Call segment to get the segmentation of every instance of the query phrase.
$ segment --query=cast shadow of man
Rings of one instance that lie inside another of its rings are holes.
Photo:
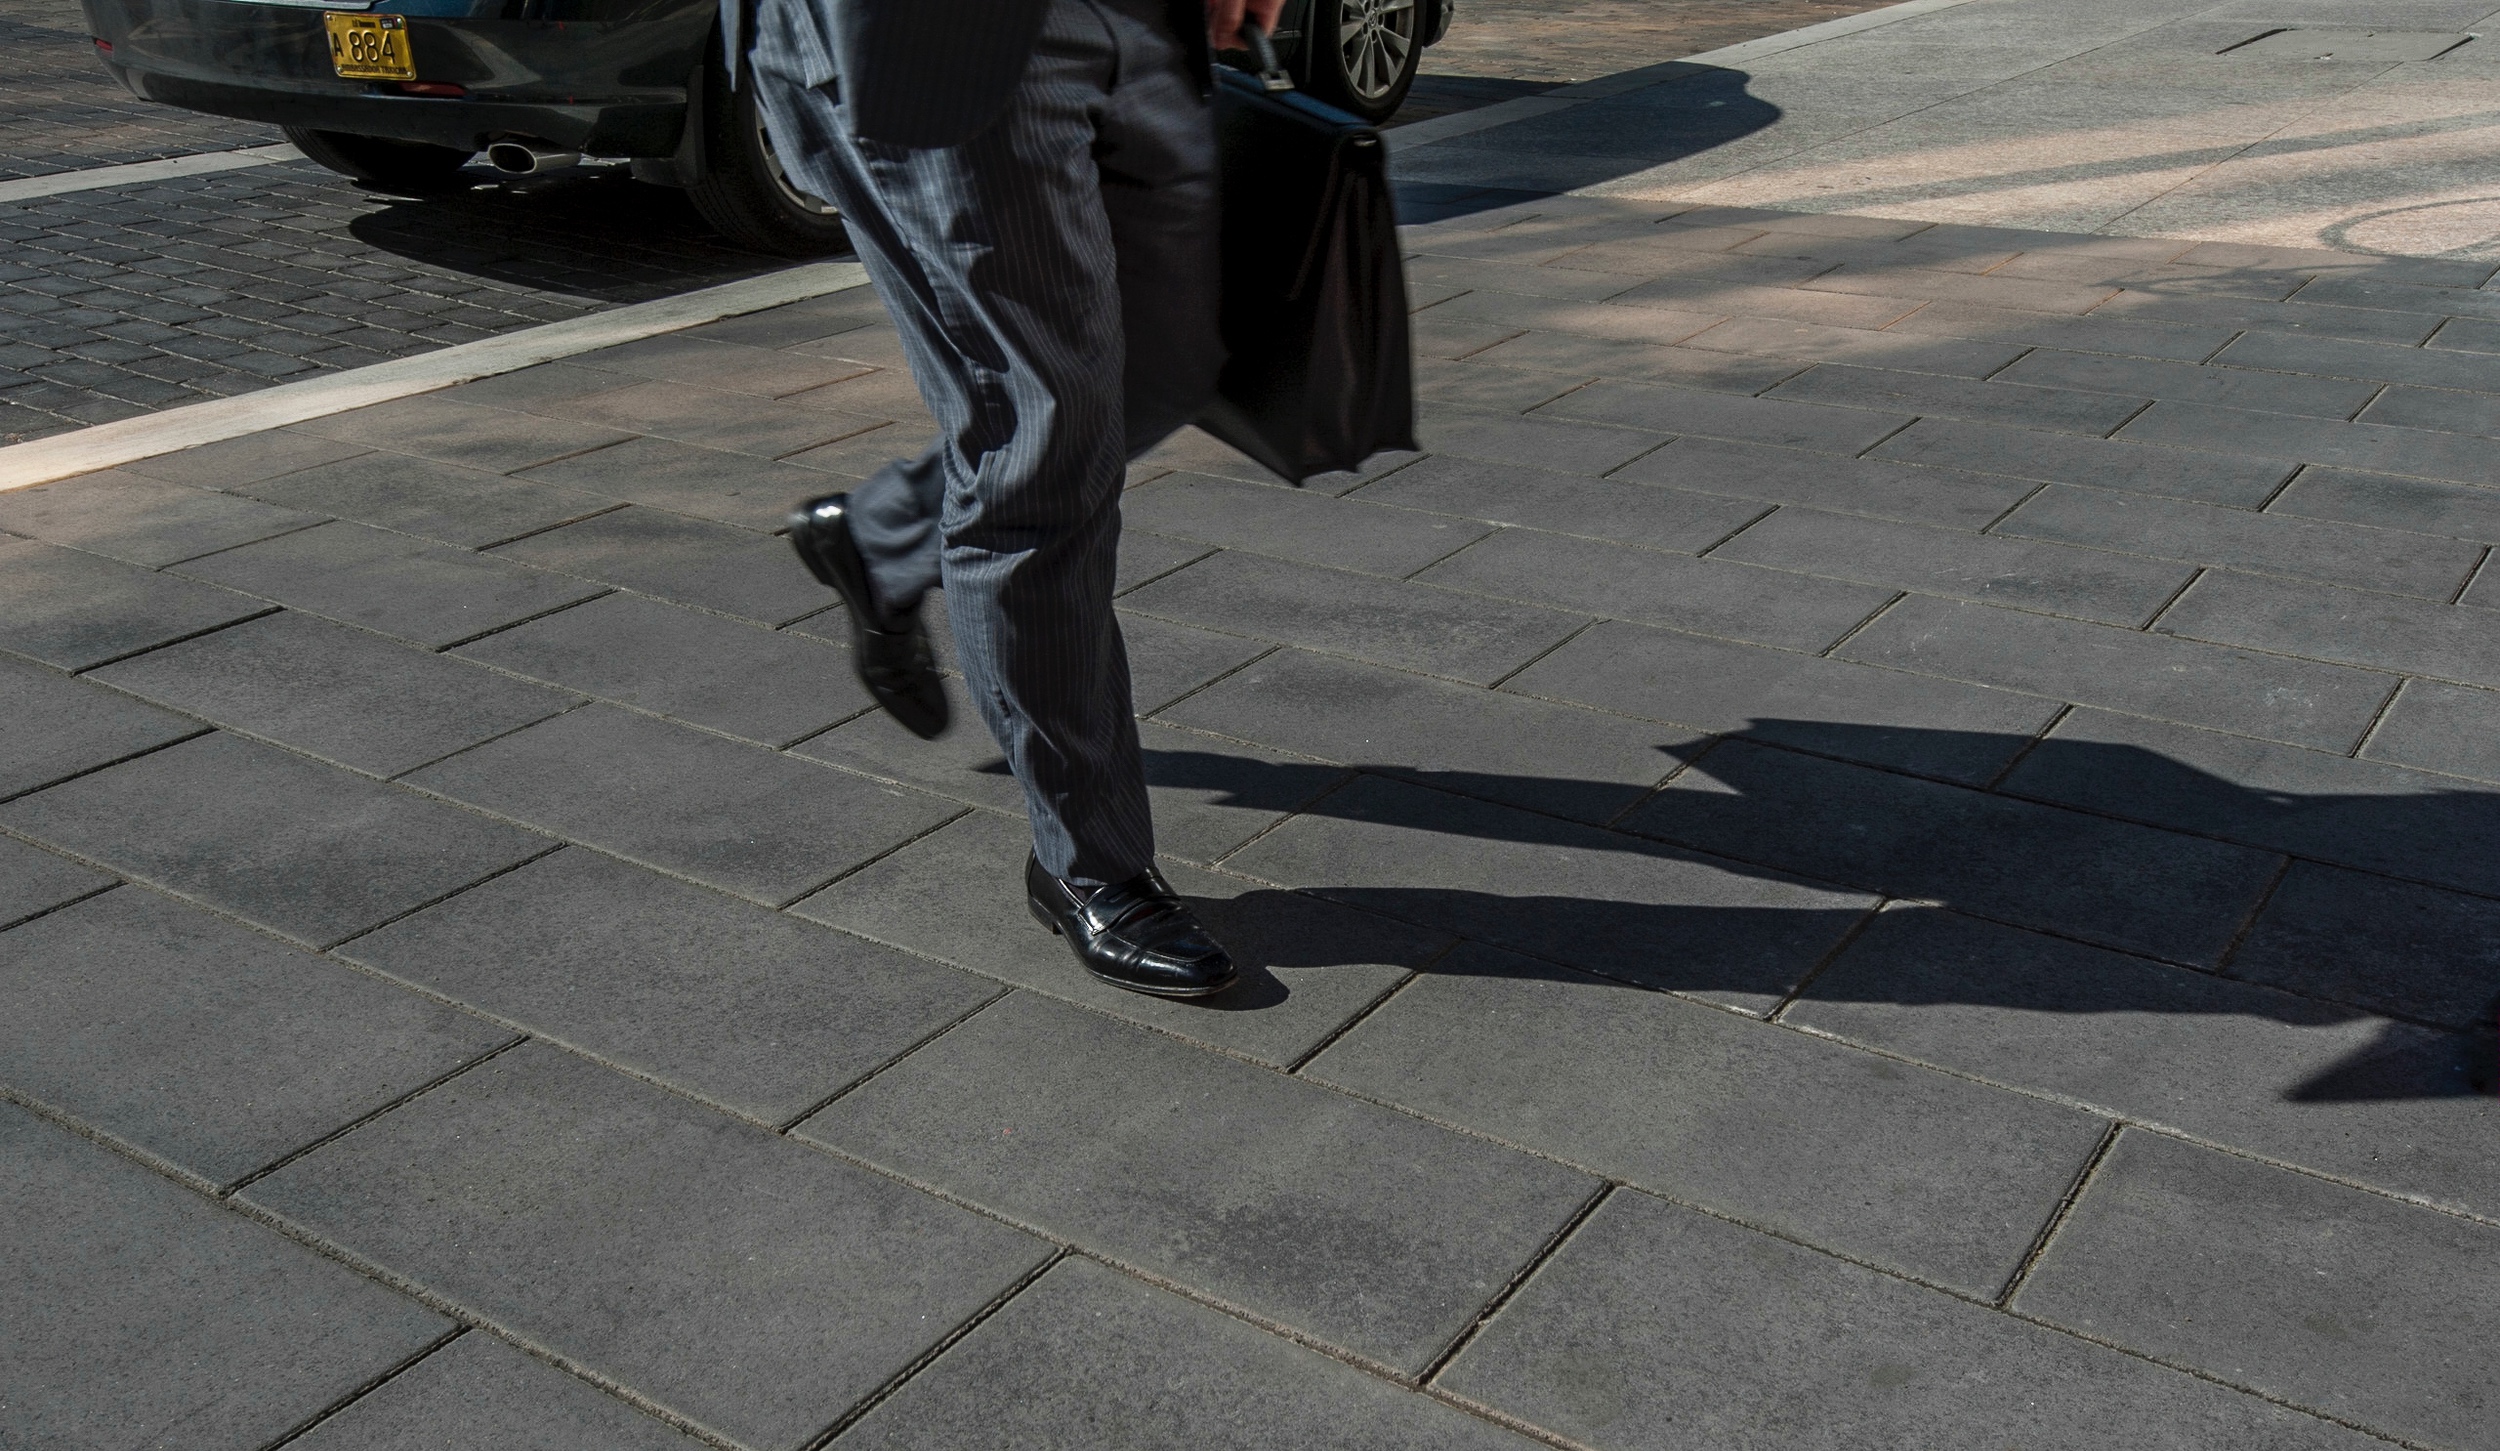
[[[1715,743],[1665,750],[1694,759],[1666,792],[1621,782],[1473,772],[1269,762],[1210,751],[1149,751],[1150,780],[1219,804],[1300,816],[1236,854],[1241,869],[1335,903],[1503,950],[1462,955],[1466,969],[1660,989],[1762,1012],[1802,990],[1821,1000],[1996,1006],[2036,1014],[2239,1013],[2304,1027],[2390,1019],[2374,1044],[2313,1075],[2286,1096],[2313,1101],[2438,1097],[2477,1091],[2490,1082],[2500,956],[2500,791],[2469,786],[2410,795],[2295,795],[2249,788],[2135,745],[1952,732],[1766,719]],[[1256,931],[1235,1011],[1269,1008],[1290,995],[1293,970],[1355,960],[1330,932]],[[1994,793],[1843,762],[2011,763],[2021,767]],[[1217,921],[1279,920],[1297,894],[1256,891],[1205,906]],[[1972,932],[1995,933],[1990,951],[1956,950]],[[2216,976],[2276,989],[2214,991]],[[2011,793],[2029,789],[2077,804],[2052,806]]]

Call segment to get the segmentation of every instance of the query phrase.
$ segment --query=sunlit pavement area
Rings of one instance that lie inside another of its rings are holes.
[[[1134,467],[1118,586],[1166,871],[1246,962],[1233,995],[1190,1007],[1094,985],[1016,900],[1021,802],[977,727],[923,745],[871,712],[846,669],[840,616],[773,535],[787,506],[916,448],[929,427],[874,297],[859,288],[0,496],[0,1446],[647,1447],[2491,1448],[2500,1445],[2500,1103],[2491,1088],[2500,913],[2500,260],[2489,236],[2346,226],[2426,197],[2500,197],[2500,165],[2470,129],[2500,95],[2475,47],[2379,66],[2190,52],[2321,19],[2297,8],[1968,0],[1572,91],[1403,146],[1424,447],[1293,491],[1194,432]],[[2332,24],[2470,33],[2478,15],[2337,4]]]

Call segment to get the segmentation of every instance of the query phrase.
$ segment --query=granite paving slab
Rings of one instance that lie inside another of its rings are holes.
[[[2404,685],[2361,753],[2368,758],[2386,760],[2489,782],[2500,782],[2500,692],[2418,681]]]
[[[207,1191],[222,1188],[515,1039],[513,1033],[273,941],[265,935],[137,888],[125,887],[61,909],[0,937],[0,1082],[57,1113],[123,1144]]]
[[[244,733],[374,775],[392,776],[580,704],[580,697],[503,676],[310,615],[285,610],[117,662],[90,673],[90,678]]]
[[[527,1445],[535,1451],[696,1451],[703,1443],[482,1331],[469,1331],[363,1396],[291,1444],[312,1451],[466,1451],[498,1445]]]
[[[11,1388],[0,1419],[11,1440],[33,1445],[110,1445],[155,1448],[265,1445],[296,1429],[457,1328],[451,1321],[148,1170],[9,1103],[0,1103],[0,1209],[8,1219],[13,1252],[0,1263],[0,1301],[11,1305],[12,1334],[0,1339],[0,1375]]]
[[[295,431],[339,442],[359,444],[497,472],[510,472],[625,440],[630,434],[610,428],[517,414],[431,395],[420,395],[294,425]]]
[[[1282,649],[1161,713],[1163,720],[1389,775],[1402,775],[1535,810],[1601,823],[1625,810],[1677,765],[1665,748],[1676,734],[1614,716],[1553,705],[1301,651]]]
[[[492,558],[517,561],[776,627],[824,610],[836,597],[798,566],[786,542],[748,530],[638,505],[630,505],[502,546]]]
[[[1632,462],[1608,476],[1615,479],[1779,504],[1800,504],[1845,513],[1970,529],[1983,528],[2035,491],[2036,483],[1950,468],[1909,466],[1871,458],[1845,459],[1798,450],[1686,437]]]
[[[147,458],[122,466],[124,472],[209,489],[231,490],[296,471],[352,457],[368,451],[360,445],[279,430],[243,436]]]
[[[1782,873],[1408,783],[1362,775],[1226,860],[1231,870],[1361,908],[1641,985],[1661,988],[1758,1013],[1770,1012],[1876,902],[1873,896],[1805,882]]]
[[[2305,861],[2294,861],[2229,962],[2232,975],[2357,1007],[2478,1034],[2500,1016],[2500,905],[2491,899]]]
[[[2204,453],[2119,439],[2092,439],[1962,420],[1924,418],[1877,446],[1874,457],[2000,475],[2250,507],[2265,504],[2293,472],[2292,463],[2229,453]]]
[[[1505,530],[1421,573],[1420,583],[1613,618],[1625,618],[1729,638],[1808,651],[1828,648],[1896,597],[1891,587],[1809,577],[1716,557],[1701,559],[1525,530]]]
[[[349,960],[771,1126],[796,1118],[995,995],[990,984],[572,846],[365,936],[340,950]]]
[[[643,436],[605,449],[534,468],[518,477],[752,529],[776,530],[785,526],[792,508],[805,498],[828,491],[826,481],[813,471],[750,456],[755,450],[739,452]],[[811,439],[812,443],[827,442],[833,433]],[[860,420],[860,429],[874,421]]]
[[[114,885],[114,878],[12,838],[0,837],[0,930]]]
[[[81,670],[269,611],[269,602],[213,586],[148,571],[84,552],[30,540],[0,538],[0,648],[66,670]]]
[[[1991,782],[2057,714],[2057,704],[2037,697],[1610,620],[1585,632],[1504,683],[1502,691],[1571,700],[1687,729],[1679,751],[1688,757],[1700,746],[1699,733],[1740,732],[1747,738],[1979,787]]]
[[[326,947],[548,850],[551,840],[267,745],[214,732],[0,806],[0,825],[315,947]]]
[[[1624,820],[1624,828],[1723,856],[1900,898],[1940,901],[1975,914],[2032,925],[2179,962],[2211,964],[2226,950],[2280,868],[2273,853],[2157,830],[1737,740],[1723,742]]]
[[[321,517],[187,485],[108,471],[0,494],[0,530],[81,549],[153,568],[321,523]]]
[[[397,637],[430,648],[441,648],[605,592],[585,581],[355,523],[333,522],[191,561],[178,567],[181,574],[266,598],[289,607]]]
[[[17,795],[177,740],[203,729],[199,724],[39,666],[0,656],[0,799]]]
[[[249,1202],[490,1322],[515,1339],[608,1378],[741,1445],[796,1451],[1047,1259],[1050,1247],[1027,1235],[554,1048],[527,1043],[246,1188]]]
[[[571,399],[527,404],[539,416],[586,422],[647,436],[620,446],[648,445],[661,441],[729,454],[743,462],[767,461],[872,430],[889,421],[885,417],[676,381],[637,382]],[[764,357],[802,362],[789,353],[770,352]],[[597,456],[593,453],[573,456],[584,462]]]
[[[1314,1058],[1303,1075],[1524,1147],[1853,1258],[1987,1299],[2005,1286],[2108,1128],[2088,1114],[1899,1063],[1659,993],[1644,992],[1494,949],[1464,945]]]
[[[286,507],[399,531],[463,548],[484,548],[614,508],[615,499],[534,478],[522,479],[480,469],[375,450],[264,479],[227,485],[230,491]]]
[[[1993,527],[1995,533],[2063,541],[2067,543],[2416,596],[2446,602],[2453,599],[2481,561],[2485,550],[2474,543],[2346,522],[2315,524],[2281,515],[2147,497],[2110,496],[2067,486],[2050,486]]]
[[[2381,1442],[2293,1410],[1637,1193],[1618,1190],[1435,1382],[1448,1391],[1605,1451],[1666,1451],[1695,1439],[1829,1451],[1873,1445],[1995,1451],[2013,1438],[2044,1451],[2086,1451],[2116,1443],[2174,1451],[2357,1451]]]
[[[1229,1451],[1288,1445],[1325,1445],[1374,1451],[1524,1451],[1533,1442],[1486,1422],[1079,1257],[1061,1262],[836,1441],[838,1446],[911,1450],[1003,1443],[1036,1451],[1137,1451],[1179,1445]]]
[[[2472,684],[2500,685],[2500,635],[2493,634],[2490,612],[2390,594],[2311,586],[2252,575],[2217,571],[2206,574],[2163,616],[2159,626],[2165,633],[2380,670],[2392,670]]]
[[[1275,648],[1268,642],[1130,613],[1116,615],[1127,655],[1133,702],[1142,716],[1170,704]]]
[[[2489,1218],[2500,1204],[2500,1177],[2486,1152],[2500,1104],[2473,1085],[2475,1045],[2470,1038],[1933,909],[1887,911],[1810,984],[1781,1022],[2216,1143]]]
[[[2500,1228],[2148,1133],[2124,1132],[2014,1302],[2018,1310],[2279,1398],[2424,1444],[2476,1448],[2500,1444],[2487,1410],[2489,1346],[2500,1319]]]
[[[605,705],[594,704],[500,738],[411,774],[409,784],[770,906],[781,906],[941,823],[962,809],[950,802]]]
[[[2127,626],[2142,626],[2170,602],[2194,575],[2185,565],[2047,543],[2027,544],[1995,534],[1974,535],[1916,525],[1885,523],[1809,509],[1783,507],[1713,550],[1709,557],[1808,574]]]
[[[1301,894],[1282,892],[1166,859],[1158,868],[1226,946],[1243,977],[1239,985],[1209,1003],[1182,1003],[1122,991],[1087,974],[1061,939],[1032,922],[1022,898],[1022,866],[1031,842],[1023,822],[975,812],[795,905],[796,914],[1277,1067],[1296,1064],[1372,1003],[1451,946],[1450,937]]]
[[[620,592],[459,646],[457,654],[513,673],[770,746],[787,746],[870,709],[873,703],[858,683],[847,649]]]
[[[1107,1257],[1145,1270],[1410,1375],[1429,1365],[1580,1210],[1600,1184],[1591,1177],[1031,994],[1013,993],[810,1119],[795,1132]]]
[[[2399,683],[2393,675],[2174,637],[2168,630],[2148,633],[1928,597],[1910,596],[1843,643],[1839,657],[2325,750],[2350,750],[2363,736]]]
[[[1513,671],[1584,625],[1586,617],[1417,583],[1394,581],[1241,555],[1227,550],[1160,579],[1123,597],[1129,609],[1203,627],[1234,630],[1289,644],[1488,685]]]
[[[2500,792],[2406,768],[2080,708],[2071,712],[2005,777],[2004,791],[2317,860],[2492,895],[2500,895]]]
[[[1765,512],[1759,504],[1676,488],[1642,489],[1541,469],[1430,455],[1364,486],[1354,497],[1366,501],[1520,527],[1608,540],[1678,553],[1698,553],[1723,540]],[[1642,465],[1636,462],[1613,477],[1629,479]]]
[[[1119,507],[1124,521],[1164,535],[1347,570],[1402,578],[1490,533],[1484,524],[1415,513],[1386,510],[1367,502],[1176,472],[1124,493]]]
[[[1913,422],[1909,415],[1780,399],[1738,397],[1634,381],[1601,380],[1538,409],[1535,418],[1568,418],[1614,426],[1856,455]]]
[[[2500,491],[2464,484],[2307,467],[2266,506],[2268,513],[2382,527],[2486,543],[2500,542]]]
[[[1150,721],[1138,725],[1158,852],[1184,860],[1210,864],[1343,779],[1344,769],[1233,739],[1216,739]],[[984,728],[959,706],[956,725],[934,742],[919,740],[882,712],[871,713],[796,747],[793,753],[1002,813],[1023,817],[1028,809],[1025,794]]]

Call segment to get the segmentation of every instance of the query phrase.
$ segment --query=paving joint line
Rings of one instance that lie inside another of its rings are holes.
[[[327,763],[369,778],[395,784],[399,779],[450,761],[471,751],[478,750],[596,704],[610,704],[597,697],[577,692],[566,692],[579,696],[576,700],[543,716],[503,729],[387,775],[361,769],[342,762],[331,761]],[[261,740],[307,755],[312,753],[237,729],[233,733]],[[533,681],[531,683],[556,689],[547,682]]]
[[[197,739],[205,735],[214,734],[217,728],[211,723],[202,723],[199,728],[184,735],[135,749],[119,757],[67,772],[57,777],[4,794],[0,794],[0,805],[8,804],[40,792],[64,785]],[[198,720],[187,712],[176,712],[185,718]]]
[[[534,1039],[530,1032],[523,1029],[505,1042],[461,1062],[449,1070],[332,1129],[223,1186],[210,1197],[222,1202],[231,1200],[246,1189],[403,1106]]]
[[[1413,1379],[1418,1387],[1432,1383],[1461,1355],[1483,1329],[1514,1298],[1614,1193],[1620,1182],[1606,1176],[1599,1184],[1493,1296],[1479,1309],[1475,1317]]]
[[[575,843],[533,826],[522,826],[524,830],[547,841],[546,846],[515,861],[493,869],[424,901],[328,942],[311,944],[315,952],[327,954],[503,876],[516,872]],[[165,887],[166,894],[188,901],[192,898]],[[310,944],[310,939],[290,939],[300,945]],[[398,786],[393,782],[383,782],[384,786]]]
[[[268,608],[209,625],[82,665],[66,673],[82,678],[92,671],[125,661],[150,652],[198,639],[210,634],[280,612],[283,607],[271,603]],[[244,599],[257,600],[263,598],[238,591],[230,591]],[[172,577],[186,579],[184,575]]]
[[[1767,1024],[1785,1026],[1784,1018],[1793,1006],[1803,999],[1818,978],[1845,955],[1884,914],[1898,906],[1925,906],[1922,900],[1897,898],[1885,894],[1866,910],[1804,971],[1771,1009],[1760,1017]]]
[[[379,1376],[353,1389],[265,1445],[261,1451],[275,1451],[295,1443],[391,1382],[399,1378],[470,1332],[471,1326],[455,1321],[452,1327],[435,1340],[388,1369]]]
[[[1018,985],[1002,982],[998,990],[958,1015],[822,1097],[785,1121],[766,1125],[776,1136],[787,1137],[808,1120],[902,1063],[1014,993]],[[861,940],[876,941],[863,936]]]
[[[2059,705],[2031,737],[1985,782],[1976,788],[1987,794],[2004,794],[1999,789],[2027,759],[2049,740],[2055,731],[2078,707],[2069,703]],[[2009,795],[2008,799],[2025,800],[2030,798]]]
[[[1282,1070],[1288,1077],[1301,1077],[1302,1070],[1414,983],[1438,967],[1465,944],[1465,940],[1451,933],[1451,942],[1436,952],[1425,962],[1407,970],[1406,974],[1357,1008],[1317,1042],[1286,1065]],[[1312,897],[1316,902],[1328,899]]]
[[[1834,659],[1837,652],[1849,642],[1877,622],[1881,617],[1913,595],[1911,591],[1897,591],[1892,598],[1880,604],[1819,651],[1813,653],[1813,658]],[[1821,576],[1804,575],[1809,578],[1821,578]]]
[[[2360,760],[2365,749],[2381,728],[2391,711],[2395,702],[2409,681],[2400,675],[2389,687],[2363,729],[2350,748],[2341,754],[2346,758]]]
[[[2113,1119],[2104,1131],[2064,1193],[2053,1207],[2021,1259],[1991,1302],[1992,1308],[2005,1310],[2048,1250],[2056,1234],[2065,1224],[2124,1131],[2124,1121]]]
[[[2462,604],[2464,596],[2481,576],[2490,569],[2490,560],[2494,551],[2492,546],[2486,545],[2482,555],[2446,603],[2453,606]]]
[[[806,1451],[821,1451],[901,1390],[917,1375],[935,1362],[1073,1253],[1066,1245],[1055,1245],[1052,1253],[963,1320],[894,1375],[842,1413],[824,1429],[800,1443]]]
[[[769,904],[774,911],[785,911],[803,901],[927,839],[971,814],[976,809],[972,804],[956,802],[961,808],[937,822],[839,871],[777,904]],[[937,801],[953,802],[954,798],[912,787]],[[842,769],[829,763],[811,762],[838,771]],[[792,757],[807,762],[807,757]]]
[[[67,899],[26,913],[16,918],[0,923],[0,933],[12,931],[53,914],[76,906],[127,884],[116,876],[105,881],[102,885],[91,888]],[[12,835],[0,839],[17,840],[33,849],[42,850],[39,844]]]

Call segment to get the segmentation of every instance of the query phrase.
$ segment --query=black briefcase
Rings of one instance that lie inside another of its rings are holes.
[[[1406,297],[1383,141],[1373,127],[1291,89],[1263,36],[1245,25],[1263,74],[1216,67],[1215,119],[1220,153],[1223,215],[1222,334],[1229,354],[1214,403],[1199,421],[1203,428],[1289,481],[1356,467],[1378,451],[1415,448],[1413,386]]]

